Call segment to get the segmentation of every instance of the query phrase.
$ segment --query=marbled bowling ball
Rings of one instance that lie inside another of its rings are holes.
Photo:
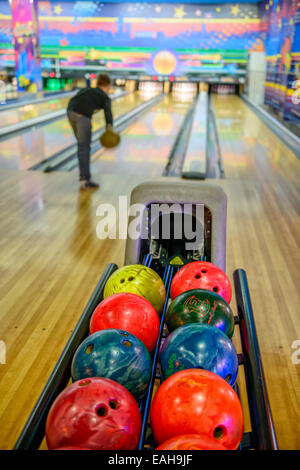
[[[181,370],[196,368],[208,370],[218,375],[227,381],[230,385],[234,385],[238,372],[238,359],[237,354],[233,345],[229,338],[221,331],[214,327],[195,323],[191,323],[178,328],[169,335],[162,346],[159,359],[164,379]]]
[[[189,434],[185,435],[180,435],[172,438],[166,441],[156,448],[156,450],[209,450],[228,450],[222,444],[218,442],[214,439],[202,434]]]
[[[195,323],[208,324],[221,330],[230,338],[232,337],[234,330],[234,315],[228,303],[219,295],[208,290],[200,289],[193,289],[178,295],[171,303],[167,311],[166,320],[168,331],[171,332],[179,327],[189,323]]]
[[[152,401],[150,413],[151,425],[155,441],[159,445],[171,438],[185,434],[204,434],[231,450],[237,448],[242,437],[243,429],[243,415],[239,398],[231,386],[223,379],[210,371],[195,369],[187,369],[174,374],[164,381],[157,391]]]
[[[142,296],[150,302],[158,313],[162,311],[166,295],[165,287],[161,278],[154,270],[146,266],[139,264],[127,265],[120,268],[113,273],[109,278],[105,286],[104,293],[104,298],[105,298],[114,294],[126,292],[136,294]]]
[[[57,449],[63,447],[77,447],[95,450],[133,450],[137,448],[141,430],[141,417],[137,403],[134,397],[125,387],[114,381],[106,378],[92,377],[75,382],[65,389],[56,399],[50,409],[46,424],[46,440],[49,449]]]
[[[71,372],[73,380],[76,381],[88,377],[105,377],[116,381],[125,387],[138,399],[142,397],[146,390],[150,379],[152,362],[150,355],[146,347],[137,337],[126,331],[115,329],[105,329],[97,332],[86,338],[78,348],[73,358]]]
[[[224,271],[212,263],[201,261],[197,261],[186,264],[175,274],[171,284],[171,294],[172,300],[180,294],[189,290],[196,289],[206,289],[218,294],[226,300],[226,302],[230,303],[232,292],[230,281]]]

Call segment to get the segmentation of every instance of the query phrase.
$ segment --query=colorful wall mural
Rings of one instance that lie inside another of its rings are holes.
[[[15,65],[18,88],[21,90],[27,90],[32,92],[36,92],[42,89],[42,81],[40,61],[39,29],[38,20],[38,4],[37,0],[12,0],[11,4],[12,12],[12,26],[15,57]]]
[[[12,18],[11,7],[10,3],[6,0],[7,1],[0,0],[0,69],[10,66],[15,66],[15,59],[13,42],[12,23]]]
[[[271,106],[282,115],[283,118],[295,121],[299,121],[300,117],[300,111],[299,107],[300,103],[300,4],[299,0],[265,0],[260,5],[260,13],[263,29],[266,31],[265,44],[267,60],[267,74],[265,92],[265,103]]]
[[[44,60],[58,58],[63,66],[94,64],[109,70],[133,70],[146,73],[168,74],[180,74],[206,72],[222,72],[239,73],[245,70],[249,50],[262,50],[264,46],[259,16],[258,5],[251,3],[206,4],[134,3],[102,3],[98,1],[81,1],[67,2],[39,1],[39,13],[41,48],[41,55]],[[0,43],[2,64],[8,63],[12,56],[9,45],[11,40],[10,19],[10,9],[8,1],[0,1]]]
[[[228,73],[236,76],[245,74],[247,65],[249,51],[266,51],[267,61],[267,73],[265,101],[283,114],[288,119],[299,117],[298,105],[300,101],[299,89],[300,49],[300,0],[263,0],[258,3],[249,2],[215,3],[208,4],[194,3],[115,2],[110,3],[98,1],[47,1],[39,0],[38,4],[42,66],[44,70],[51,67],[55,61],[63,67],[71,69],[77,66],[93,67],[114,72],[137,72],[149,75],[164,75],[209,74]],[[0,69],[15,65],[15,54],[13,40],[11,5],[7,0],[0,0]]]

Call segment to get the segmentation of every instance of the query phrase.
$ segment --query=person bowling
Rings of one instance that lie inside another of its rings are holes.
[[[90,171],[90,154],[91,132],[91,119],[94,112],[103,108],[106,122],[106,129],[112,129],[113,122],[113,118],[111,110],[111,101],[108,95],[111,83],[110,77],[103,73],[98,75],[96,88],[87,87],[81,90],[74,96],[70,100],[67,109],[67,116],[77,141],[78,149],[77,153],[80,173],[80,189],[99,188],[98,184],[92,181]]]

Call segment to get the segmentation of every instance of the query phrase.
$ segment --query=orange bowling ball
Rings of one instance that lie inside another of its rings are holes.
[[[174,437],[166,441],[157,447],[156,450],[227,450],[225,446],[213,439],[208,436],[204,435],[192,434],[187,434]]]
[[[171,438],[185,434],[204,434],[214,440],[216,444],[221,444],[230,450],[238,448],[243,432],[243,415],[239,398],[231,386],[223,379],[210,371],[195,369],[188,369],[175,373],[163,382],[156,393],[152,402],[150,413],[151,425],[156,444],[161,444]]]

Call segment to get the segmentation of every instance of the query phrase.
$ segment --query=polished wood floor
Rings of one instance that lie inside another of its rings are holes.
[[[43,174],[38,172],[14,171],[1,171],[0,178],[0,339],[5,341],[7,349],[6,364],[0,364],[0,449],[8,449],[12,447],[99,278],[107,262],[123,263],[125,242],[117,240],[99,240],[96,236],[97,215],[96,210],[99,204],[105,202],[116,203],[118,196],[128,194],[134,185],[147,178],[147,174],[100,175],[100,191],[80,193],[77,189],[76,175],[72,173]],[[271,406],[280,449],[300,449],[300,365],[292,363],[292,343],[300,337],[299,295],[300,261],[300,228],[299,161],[276,139],[268,148],[268,130],[245,105],[237,99],[230,98],[226,103],[218,99],[214,100],[221,147],[223,151],[226,179],[215,182],[223,187],[228,197],[227,272],[231,276],[234,269],[241,267],[246,269],[248,278]],[[235,135],[226,130],[231,123],[224,118],[224,108],[243,111],[236,119]]]
[[[300,180],[300,170],[299,161],[291,150],[280,140],[276,136],[255,114],[238,96],[227,96],[213,95],[212,103],[215,114],[226,178],[250,179],[261,182],[270,181],[268,182],[276,181],[282,184],[286,182],[295,182],[294,189],[298,187]]]

